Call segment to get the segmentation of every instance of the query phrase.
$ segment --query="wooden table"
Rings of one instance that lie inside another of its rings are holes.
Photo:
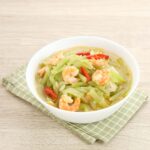
[[[90,0],[92,1],[84,0],[32,0],[0,0],[0,73],[1,77],[5,76],[10,73],[16,68],[21,65],[27,63],[31,56],[41,47],[48,43],[61,38],[79,35],[91,35],[102,36],[120,43],[129,49],[135,56],[139,62],[141,73],[141,79],[140,86],[148,92],[150,92],[150,0]],[[48,149],[64,150],[68,149],[74,150],[81,149],[79,150],[91,149],[95,150],[99,149],[108,150],[150,150],[150,103],[147,102],[130,122],[126,126],[113,140],[106,144],[96,143],[93,145],[89,145],[74,135],[69,131],[43,114],[35,108],[9,93],[1,85],[0,92],[0,149],[11,150],[50,150]]]

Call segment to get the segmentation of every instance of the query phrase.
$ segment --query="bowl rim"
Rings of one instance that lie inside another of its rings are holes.
[[[67,40],[71,40],[81,38],[87,38],[87,39],[91,38],[95,38],[97,39],[106,41],[113,45],[120,47],[122,49],[126,50],[126,48],[118,43],[113,41],[100,36],[74,36],[72,37],[65,38],[58,40],[57,40],[53,42],[49,43],[43,47],[41,48],[35,53],[33,55],[29,61],[26,70],[26,81],[27,85],[30,90],[31,94],[45,107],[45,105],[50,108],[57,111],[65,113],[69,113],[78,115],[89,114],[94,114],[100,112],[104,112],[114,107],[115,107],[121,103],[125,102],[127,98],[129,98],[131,95],[135,90],[136,89],[139,82],[140,77],[140,73],[139,66],[135,58],[128,50],[124,52],[131,58],[134,63],[137,74],[137,77],[133,86],[131,84],[131,87],[127,95],[122,99],[116,103],[112,105],[102,109],[89,111],[87,112],[76,112],[65,110],[60,109],[56,107],[50,105],[45,102],[38,94],[34,93],[30,85],[29,79],[30,81],[29,73],[29,69],[32,63],[38,54],[42,52],[46,48],[52,44],[56,44],[60,42],[66,41]],[[53,52],[49,55],[51,55],[55,52]],[[60,50],[56,51],[59,52],[59,51]],[[129,67],[130,69],[130,66]]]

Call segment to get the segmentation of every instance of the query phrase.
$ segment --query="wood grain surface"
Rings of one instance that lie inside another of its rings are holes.
[[[150,92],[150,0],[76,0],[0,0],[0,74],[1,78],[12,72],[14,70],[19,66],[28,62],[30,58],[38,49],[52,41],[66,37],[81,35],[91,35],[102,36],[122,44],[132,52],[137,59],[140,66],[141,74],[140,86],[148,92]],[[69,131],[46,116],[36,109],[31,106],[27,103],[12,95],[1,86],[0,91],[0,150],[11,150],[71,150],[95,150],[99,149],[108,150],[150,150],[150,104],[148,101],[135,116],[117,136],[107,144],[103,144],[98,142],[93,145],[89,145],[74,135]]]

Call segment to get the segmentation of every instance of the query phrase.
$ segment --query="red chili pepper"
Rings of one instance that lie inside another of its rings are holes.
[[[77,55],[86,56],[90,55],[90,52],[80,52],[76,53]]]
[[[92,55],[88,55],[90,56],[86,56],[87,59],[92,59]]]
[[[49,96],[53,99],[57,99],[58,96],[57,95],[50,87],[45,87],[44,89],[44,93]]]
[[[96,54],[94,55],[90,55],[85,58],[89,59],[93,59],[91,58],[98,59],[109,59],[109,56],[104,54]]]
[[[87,79],[88,82],[89,80],[90,82],[91,78],[87,71],[83,66],[82,68],[81,66],[80,71]]]

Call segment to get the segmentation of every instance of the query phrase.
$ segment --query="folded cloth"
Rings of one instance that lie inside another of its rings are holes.
[[[42,111],[53,119],[57,121],[58,122],[89,143],[92,144],[97,140],[102,140],[100,141],[106,142],[110,141],[126,124],[143,104],[146,100],[148,96],[141,90],[137,89],[128,99],[127,103],[126,103],[116,112],[113,115],[106,119],[98,122],[86,124],[77,124],[64,121],[59,119],[54,116],[42,105],[33,97],[28,88],[26,84],[25,78],[25,74],[26,66],[23,66],[17,70],[13,73],[7,77],[3,78],[2,84],[6,87],[6,89],[15,95],[30,103],[37,108]]]

